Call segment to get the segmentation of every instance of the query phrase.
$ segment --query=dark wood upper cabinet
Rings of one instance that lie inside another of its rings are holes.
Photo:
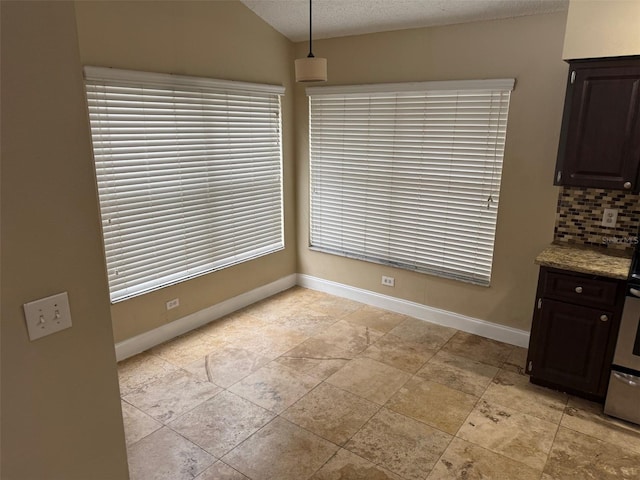
[[[640,165],[640,56],[606,59],[569,61],[570,65],[554,185],[560,185],[618,189],[640,191],[639,177]]]

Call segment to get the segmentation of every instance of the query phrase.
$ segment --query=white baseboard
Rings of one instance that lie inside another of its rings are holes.
[[[116,344],[115,348],[117,361],[121,361],[224,316],[296,285],[324,292],[416,318],[422,320],[526,348],[529,342],[529,332],[497,324],[374,292],[303,274],[292,274],[268,284],[237,296]]]
[[[116,357],[117,361],[123,360],[169,340],[224,316],[296,285],[297,274],[292,274],[273,282],[219,303],[144,333],[115,344]]]
[[[297,284],[303,287],[324,292],[416,318],[422,320],[467,332],[521,347],[528,347],[529,341],[529,332],[448,311],[435,308],[413,302],[342,284],[302,274],[297,274]]]

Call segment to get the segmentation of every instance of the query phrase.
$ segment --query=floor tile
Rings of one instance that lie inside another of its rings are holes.
[[[124,424],[132,480],[166,479],[229,480],[415,480],[481,479],[490,480],[598,480],[640,478],[640,427],[605,416],[600,405],[531,385],[523,374],[527,350],[311,290],[295,287],[202,327],[118,365]]]
[[[608,416],[603,413],[603,405],[582,399],[571,397],[561,421],[562,426],[599,439],[620,447],[628,449],[640,454],[640,426]]]
[[[202,378],[222,387],[227,388],[268,363],[271,359],[243,348],[239,348],[229,345],[225,345],[193,363],[187,366],[186,369]]]
[[[344,320],[354,324],[371,328],[371,329],[386,333],[407,319],[407,316],[378,308],[369,306],[365,306],[343,317]]]
[[[247,313],[243,310],[229,315],[225,317],[199,329],[202,333],[220,341],[225,345],[245,349],[269,358],[271,360],[292,348],[310,336],[280,325],[272,320],[267,320]]]
[[[118,373],[120,389],[120,394],[125,395],[172,372],[176,372],[179,368],[167,361],[147,352],[144,352],[128,359],[122,361],[118,363]]]
[[[293,302],[289,302],[289,300],[284,294],[278,294],[246,307],[242,311],[243,314],[247,314],[265,320],[271,321],[276,319],[285,314],[295,311],[299,307]]]
[[[318,379],[308,376],[276,362],[272,362],[251,374],[232,386],[229,390],[234,393],[258,405],[275,413],[280,413],[294,403],[319,383]]]
[[[251,480],[239,472],[220,461],[217,462],[195,478],[194,480]]]
[[[278,298],[280,298],[298,306],[307,305],[325,297],[329,296],[329,294],[315,290],[299,286],[295,286],[278,294]]]
[[[157,420],[166,423],[219,393],[223,389],[211,383],[202,381],[190,373],[183,370],[179,370],[163,377],[123,397],[125,401],[138,408]]]
[[[378,410],[379,406],[350,393],[325,383],[322,383],[285,411],[282,416],[292,422],[338,445],[342,445],[354,435]]]
[[[390,334],[386,334],[375,343],[367,348],[361,355],[378,361],[407,372],[412,373],[416,373],[435,353],[435,351],[422,344],[405,340]]]
[[[544,470],[543,480],[582,480],[586,479],[609,480],[617,479],[628,480],[637,480],[640,476],[640,454],[599,440],[593,437],[582,434],[566,428],[560,427],[552,448],[548,462]]]
[[[248,437],[274,418],[274,414],[228,391],[225,391],[216,396],[174,420],[168,426],[173,429],[217,458],[221,457]]]
[[[162,427],[162,424],[158,422],[140,410],[126,402],[122,401],[121,403],[126,444],[128,446],[138,441],[146,436]]]
[[[335,317],[341,317],[353,312],[365,306],[364,304],[347,299],[331,295],[326,295],[309,304],[310,307],[315,310],[324,312]]]
[[[479,399],[476,397],[440,384],[413,377],[387,402],[386,407],[397,412],[423,422],[453,435],[457,432]]]
[[[514,348],[513,346],[501,342],[465,332],[457,332],[447,343],[443,348],[444,351],[469,358],[473,360],[495,366],[500,367],[508,360]]]
[[[275,361],[304,374],[311,376],[319,380],[324,380],[344,366],[349,360],[345,357],[340,357],[336,358],[326,357],[320,352],[313,354],[313,347],[315,339],[310,339],[302,344],[279,357]]]
[[[376,341],[384,334],[366,327],[357,325],[341,320],[328,327],[324,332],[315,336],[314,339],[317,342],[324,342],[327,353],[335,352],[336,353],[346,353],[351,356],[359,354]]]
[[[264,319],[251,315],[244,310],[240,310],[213,321],[197,329],[198,332],[209,336],[219,341],[226,343],[236,344],[244,338],[248,337],[254,332],[269,325],[269,322]]]
[[[221,460],[253,480],[298,480],[307,479],[318,469],[338,450],[337,446],[283,419],[278,417],[229,453]]]
[[[340,449],[310,480],[403,480],[402,478],[383,468],[379,467],[368,461],[344,449]]]
[[[271,321],[276,320],[284,315],[294,312],[299,311],[315,301],[328,297],[325,293],[299,287],[294,287],[248,307],[242,312]]]
[[[512,371],[515,373],[524,374],[526,368],[526,364],[528,349],[520,347],[514,347],[512,352],[506,361],[502,368],[506,370]]]
[[[416,375],[427,380],[433,381],[467,393],[480,397],[499,370],[497,367],[474,361],[465,357],[451,354],[440,350],[436,355],[431,358],[417,373]]]
[[[232,342],[233,344],[270,359],[274,359],[290,350],[304,341],[309,338],[309,336],[289,328],[273,324],[247,332],[242,336]]]
[[[338,321],[338,318],[325,312],[320,312],[313,310],[306,306],[299,307],[273,320],[274,323],[280,326],[291,329],[307,336],[312,336],[323,332],[325,329]]]
[[[313,359],[325,359],[349,361],[356,357],[358,353],[343,350],[333,343],[330,338],[316,336],[306,340],[282,355],[287,357]]]
[[[411,318],[407,318],[406,320],[391,330],[390,333],[405,340],[423,344],[428,348],[434,350],[440,349],[456,333],[455,329],[450,328],[434,324],[429,322]]]
[[[363,358],[354,359],[326,380],[327,383],[343,389],[380,405],[384,404],[411,376],[410,374],[368,358]]]
[[[492,381],[482,398],[489,403],[496,403],[509,406],[514,409],[556,424],[560,422],[568,400],[568,394],[531,384],[528,375],[523,375],[508,371],[501,370]]]
[[[223,342],[219,339],[215,339],[198,331],[194,331],[177,337],[174,339],[151,349],[149,352],[179,367],[183,367],[203,357],[216,348]]]
[[[531,468],[521,463],[497,454],[459,438],[454,438],[427,479],[432,480],[540,480],[540,471]]]
[[[130,480],[190,480],[214,463],[215,459],[203,450],[166,427],[163,427],[134,444],[128,450],[128,457]]]
[[[320,380],[324,380],[344,366],[350,359],[354,358],[354,354],[347,352],[341,350],[328,341],[316,338],[310,338],[279,357],[276,361],[297,371],[311,376]]]
[[[382,408],[344,447],[350,451],[376,464],[385,468],[407,480],[424,480],[452,439],[450,435],[428,426],[422,423],[386,409]]]
[[[458,432],[458,437],[525,464],[536,470],[542,471],[557,430],[558,426],[540,419],[497,404],[491,404],[481,399]]]

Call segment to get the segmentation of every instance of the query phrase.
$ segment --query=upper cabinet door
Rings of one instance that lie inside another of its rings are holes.
[[[571,61],[568,79],[555,179],[553,184],[560,185],[618,189],[639,191],[638,178],[640,163],[640,57],[621,57],[612,59]]]

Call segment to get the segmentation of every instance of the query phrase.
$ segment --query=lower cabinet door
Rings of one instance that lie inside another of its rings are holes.
[[[595,395],[602,395],[607,385],[603,385],[603,368],[611,325],[611,312],[545,299],[534,320],[530,348],[530,371],[532,378],[547,382],[573,390]]]

